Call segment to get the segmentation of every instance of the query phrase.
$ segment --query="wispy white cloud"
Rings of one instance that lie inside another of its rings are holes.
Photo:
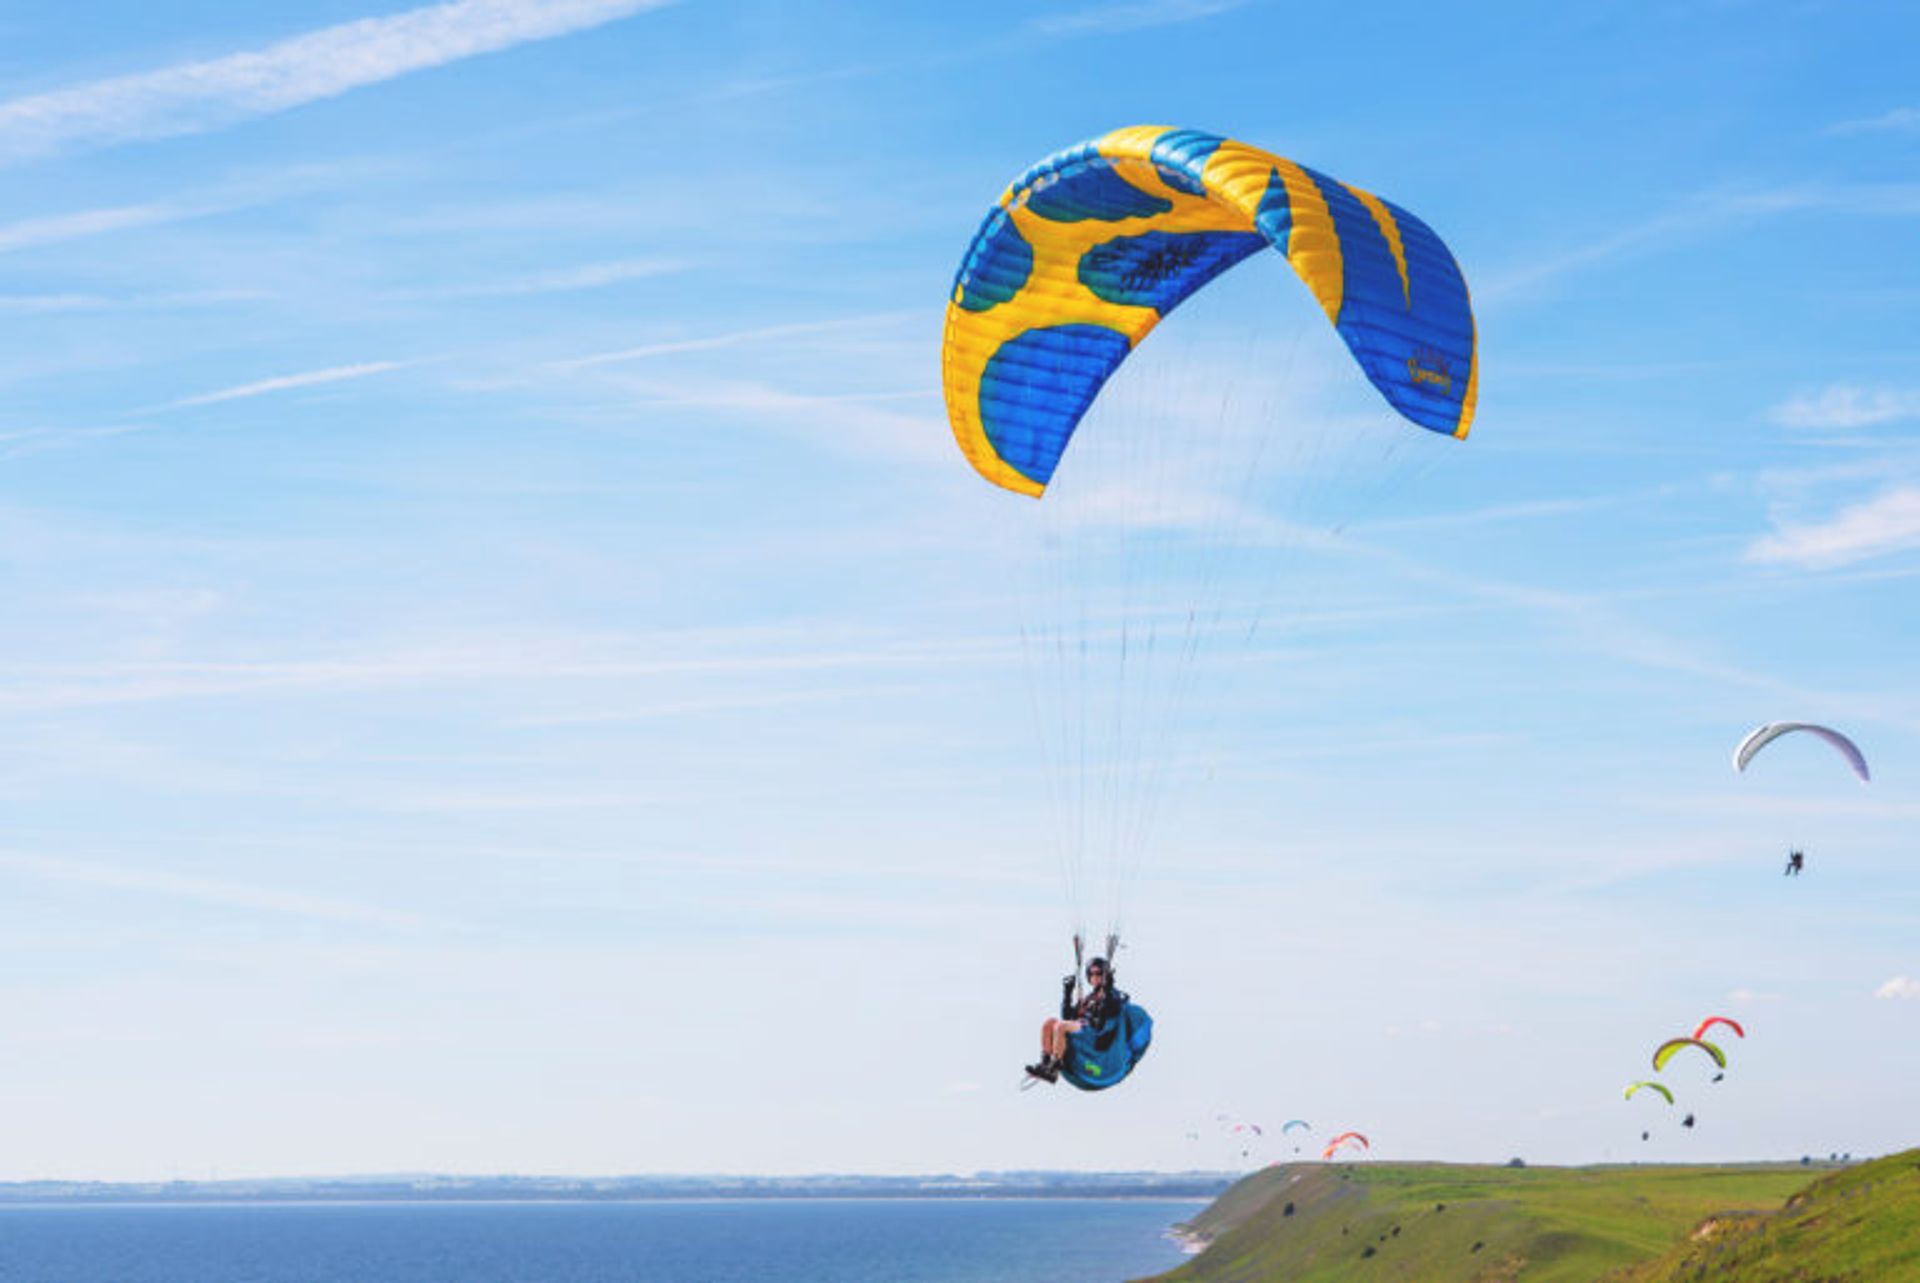
[[[935,644],[888,636],[824,639],[820,624],[784,630],[710,630],[615,639],[564,636],[466,641],[312,658],[256,658],[166,661],[113,661],[12,665],[0,686],[0,709],[18,711],[92,707],[239,696],[291,695],[504,682],[619,682],[645,678],[685,681],[697,677],[818,674],[945,666],[973,661],[1001,662],[1015,652],[1013,639],[1000,635],[945,638]]]
[[[1909,447],[1897,440],[1883,437],[1876,443],[1884,448],[1835,462],[1823,462],[1812,465],[1763,469],[1755,479],[1762,493],[1778,498],[1796,501],[1825,487],[1863,482],[1884,482],[1920,471],[1920,441]],[[1822,436],[1822,445],[1830,439]]]
[[[398,292],[387,297],[400,299],[510,297],[593,290],[688,270],[690,264],[679,260],[659,259],[629,259],[595,263],[505,278],[500,280],[435,289]]]
[[[1475,282],[1475,303],[1502,301],[1526,294],[1576,272],[1610,263],[1666,252],[1725,229],[1790,214],[1815,211],[1862,216],[1911,216],[1920,213],[1920,183],[1864,183],[1839,185],[1819,184],[1698,195],[1577,247],[1479,275]]]
[[[253,50],[0,102],[0,164],[78,148],[203,132],[253,117],[275,113],[433,67],[595,27],[667,3],[663,0],[453,0],[447,3],[322,28]]]
[[[38,294],[0,295],[0,313],[39,314],[120,309],[133,310],[167,310],[222,306],[237,303],[257,302],[272,297],[267,292],[256,290],[203,290],[120,295],[77,292]]]
[[[1835,134],[1853,134],[1887,132],[1920,132],[1920,110],[1912,107],[1898,107],[1876,116],[1839,122],[1829,128],[1828,132]]]
[[[10,252],[109,232],[153,226],[221,212],[218,206],[150,203],[110,207],[31,217],[0,225],[0,252]]]
[[[1786,427],[1810,429],[1853,429],[1920,418],[1920,390],[1888,387],[1866,387],[1848,384],[1832,384],[1816,392],[1798,394],[1776,406],[1768,414],[1772,421]]]
[[[590,710],[547,714],[521,719],[523,725],[544,727],[605,725],[707,715],[719,712],[756,711],[778,707],[789,707],[840,700],[882,689],[873,687],[847,687],[823,690],[793,690],[747,695],[732,695],[693,699],[682,698],[637,705],[597,707]]]
[[[869,393],[806,393],[751,379],[723,379],[672,383],[629,381],[625,384],[650,406],[691,408],[738,418],[757,428],[799,437],[837,453],[946,466],[951,463],[951,441],[945,437],[939,412],[930,407],[939,394],[934,389]],[[909,413],[890,407],[889,402],[930,402],[928,414]]]
[[[10,252],[123,231],[137,230],[229,214],[352,182],[379,172],[392,162],[355,158],[343,160],[279,166],[269,170],[241,174],[168,199],[31,216],[0,224],[0,252]]]
[[[1912,729],[1920,726],[1920,711],[1909,701],[1888,698],[1882,691],[1865,696],[1832,689],[1812,689],[1725,661],[1693,643],[1663,633],[1621,613],[1608,596],[1542,587],[1461,571],[1453,567],[1423,562],[1393,550],[1342,538],[1337,549],[1450,592],[1530,614],[1559,625],[1572,645],[1651,671],[1681,674],[1737,689],[1764,692],[1781,703],[1835,710],[1835,715]]]
[[[1842,566],[1920,546],[1920,486],[1902,485],[1885,491],[1876,497],[1845,508],[1825,521],[1781,525],[1775,532],[1752,543],[1747,550],[1748,560],[1763,563],[1785,563],[1817,568]]]
[[[426,920],[415,914],[328,897],[113,864],[19,852],[0,852],[0,872],[41,882],[74,885],[115,892],[152,896],[217,908],[234,909],[296,917],[316,921],[406,929],[420,927]]]
[[[1877,999],[1890,1000],[1920,1000],[1920,981],[1903,975],[1892,977],[1874,991],[1874,995]]]
[[[144,430],[140,425],[107,425],[103,426],[68,428],[40,427],[25,429],[0,435],[0,458],[13,459],[80,446],[90,442],[126,435]]]
[[[1808,189],[1792,188],[1694,197],[1582,245],[1481,275],[1475,282],[1475,302],[1491,302],[1526,293],[1578,271],[1613,261],[1656,252],[1694,239],[1726,225],[1791,210],[1808,208],[1816,199]]]
[[[818,321],[759,327],[682,340],[667,341],[584,355],[548,363],[543,369],[574,370],[645,360],[661,356],[720,349],[743,345],[843,330],[893,324],[923,315],[917,311],[889,311]]]
[[[1646,795],[1635,799],[1636,804],[1652,811],[1715,817],[1758,815],[1799,819],[1811,818],[1903,822],[1920,819],[1920,802],[1885,800],[1885,796],[1871,797],[1863,790],[1855,796],[1813,798],[1804,796],[1778,797],[1714,795]],[[1801,699],[1796,696],[1796,702],[1831,706],[1844,703],[1849,721],[1912,722],[1913,709],[1890,706],[1884,698],[1830,694],[1823,698]]]
[[[265,379],[183,398],[157,408],[163,410],[173,410],[243,399],[279,392],[358,379],[401,369],[418,363],[406,361],[379,361],[327,368]]]
[[[1028,28],[1043,35],[1063,35],[1103,32],[1123,32],[1178,24],[1210,17],[1241,7],[1247,0],[1124,0],[1120,3],[1101,4],[1060,13],[1039,16],[1029,20]]]
[[[1452,513],[1437,513],[1356,523],[1354,529],[1361,531],[1403,530],[1468,526],[1519,520],[1549,519],[1609,509],[1648,500],[1669,498],[1675,487],[1662,486],[1651,489],[1618,494],[1519,501]]]
[[[1070,481],[1055,492],[1071,496],[1076,520],[1090,530],[1181,530],[1203,532],[1224,544],[1332,548],[1337,540],[1327,531],[1283,520],[1206,479],[1171,475],[1144,481],[1110,476],[1070,490]]]

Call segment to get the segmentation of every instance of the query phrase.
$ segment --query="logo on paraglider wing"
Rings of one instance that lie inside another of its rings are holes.
[[[1453,379],[1445,358],[1435,349],[1424,347],[1415,350],[1406,360],[1410,383],[1419,388],[1433,390],[1436,394],[1451,397],[1453,390]]]
[[[1179,240],[1151,250],[1131,265],[1122,277],[1122,283],[1129,290],[1143,290],[1162,284],[1191,267],[1200,257],[1202,245],[1196,240]]]

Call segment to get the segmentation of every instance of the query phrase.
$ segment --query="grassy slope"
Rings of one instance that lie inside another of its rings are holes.
[[[1687,1241],[1687,1234],[1715,1213],[1770,1211],[1807,1183],[1811,1173],[1798,1165],[1711,1167],[1496,1168],[1431,1164],[1298,1165],[1269,1168],[1238,1184],[1191,1224],[1195,1232],[1213,1240],[1208,1252],[1163,1278],[1170,1283],[1316,1283],[1321,1280],[1417,1280],[1422,1283],[1591,1282],[1616,1270],[1653,1258]]]
[[[1653,1262],[1621,1274],[1622,1283],[1678,1283],[1682,1280],[1719,1280],[1743,1283],[1785,1283],[1789,1280],[1818,1280],[1822,1283],[1895,1283],[1920,1279],[1920,1150],[1911,1150],[1824,1176],[1788,1200],[1786,1207],[1770,1215],[1719,1219],[1698,1226],[1689,1241]]]

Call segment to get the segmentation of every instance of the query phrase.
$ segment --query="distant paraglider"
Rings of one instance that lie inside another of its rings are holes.
[[[1733,764],[1737,772],[1744,773],[1757,754],[1777,740],[1790,734],[1803,733],[1819,739],[1835,750],[1863,786],[1871,781],[1871,772],[1863,752],[1851,738],[1830,727],[1806,722],[1773,722],[1760,726],[1743,739],[1734,751]],[[1782,876],[1797,878],[1803,873],[1805,866],[1805,853],[1797,843],[1789,850]]]
[[[1711,1016],[1701,1021],[1691,1036],[1696,1040],[1705,1038],[1708,1032],[1716,1025],[1724,1025],[1738,1037],[1744,1040],[1745,1036],[1743,1025],[1732,1019],[1722,1016]]]
[[[1689,1047],[1698,1048],[1710,1057],[1719,1068],[1725,1070],[1727,1063],[1724,1051],[1713,1043],[1697,1038],[1674,1038],[1663,1043],[1653,1052],[1652,1063],[1656,1072],[1663,1071],[1668,1063],[1681,1051]]]
[[[1728,1063],[1727,1056],[1721,1046],[1706,1039],[1705,1035],[1723,1027],[1739,1039],[1745,1040],[1745,1028],[1737,1021],[1728,1016],[1712,1015],[1701,1020],[1694,1030],[1692,1037],[1675,1037],[1661,1043],[1653,1052],[1652,1061],[1655,1072],[1664,1072],[1676,1056],[1688,1049],[1696,1049],[1712,1061],[1715,1069],[1710,1081],[1716,1084],[1724,1080]],[[1665,1084],[1654,1080],[1642,1080],[1631,1083],[1624,1089],[1623,1097],[1630,1102],[1642,1090],[1655,1092],[1671,1106],[1677,1103],[1672,1089]],[[1695,1128],[1696,1116],[1689,1111],[1682,1120],[1680,1125],[1687,1129]],[[1643,1130],[1640,1137],[1644,1142],[1650,1138],[1651,1131]]]
[[[1331,1160],[1342,1147],[1351,1143],[1364,1150],[1370,1150],[1370,1143],[1367,1137],[1357,1132],[1349,1131],[1336,1136],[1325,1148],[1322,1155],[1322,1160]]]
[[[1733,761],[1736,771],[1744,773],[1752,759],[1763,749],[1784,735],[1799,732],[1816,736],[1831,746],[1839,753],[1862,784],[1870,782],[1870,770],[1864,754],[1849,737],[1829,727],[1804,722],[1777,722],[1763,725],[1749,734],[1735,750]]]

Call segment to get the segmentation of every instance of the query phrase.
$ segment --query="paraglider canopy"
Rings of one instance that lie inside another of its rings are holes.
[[[1339,1134],[1325,1147],[1322,1156],[1323,1160],[1330,1160],[1341,1147],[1350,1142],[1357,1144],[1358,1148],[1370,1150],[1370,1143],[1367,1137],[1357,1132],[1350,1131]]]
[[[1655,1071],[1662,1071],[1675,1055],[1685,1048],[1692,1047],[1700,1049],[1710,1057],[1718,1067],[1724,1070],[1728,1064],[1723,1050],[1713,1043],[1696,1038],[1674,1038],[1663,1043],[1653,1052],[1652,1063]]]
[[[985,218],[961,264],[947,310],[942,359],[948,416],[961,450],[985,479],[1036,499],[1044,493],[1081,419],[1108,378],[1165,315],[1230,267],[1269,247],[1283,255],[1315,297],[1369,380],[1401,416],[1436,433],[1465,437],[1478,399],[1475,327],[1464,279],[1449,250],[1423,221],[1377,196],[1259,149],[1202,131],[1145,126],[1124,128],[1050,156],[1016,179]]]
[[[1668,1104],[1672,1105],[1675,1099],[1671,1090],[1664,1085],[1650,1080],[1634,1082],[1624,1090],[1624,1098],[1630,1100],[1637,1093],[1643,1089],[1649,1089],[1664,1097]]]
[[[1744,1029],[1739,1023],[1730,1018],[1722,1016],[1711,1016],[1702,1021],[1697,1027],[1692,1036],[1696,1039],[1702,1039],[1714,1025],[1724,1025],[1738,1037],[1744,1040]]]
[[[1805,733],[1815,736],[1831,746],[1841,755],[1857,778],[1864,784],[1870,782],[1870,770],[1863,753],[1850,738],[1838,731],[1822,725],[1800,722],[1777,722],[1762,725],[1749,734],[1735,750],[1733,763],[1737,771],[1744,772],[1750,762],[1761,750],[1781,737],[1791,733]]]

